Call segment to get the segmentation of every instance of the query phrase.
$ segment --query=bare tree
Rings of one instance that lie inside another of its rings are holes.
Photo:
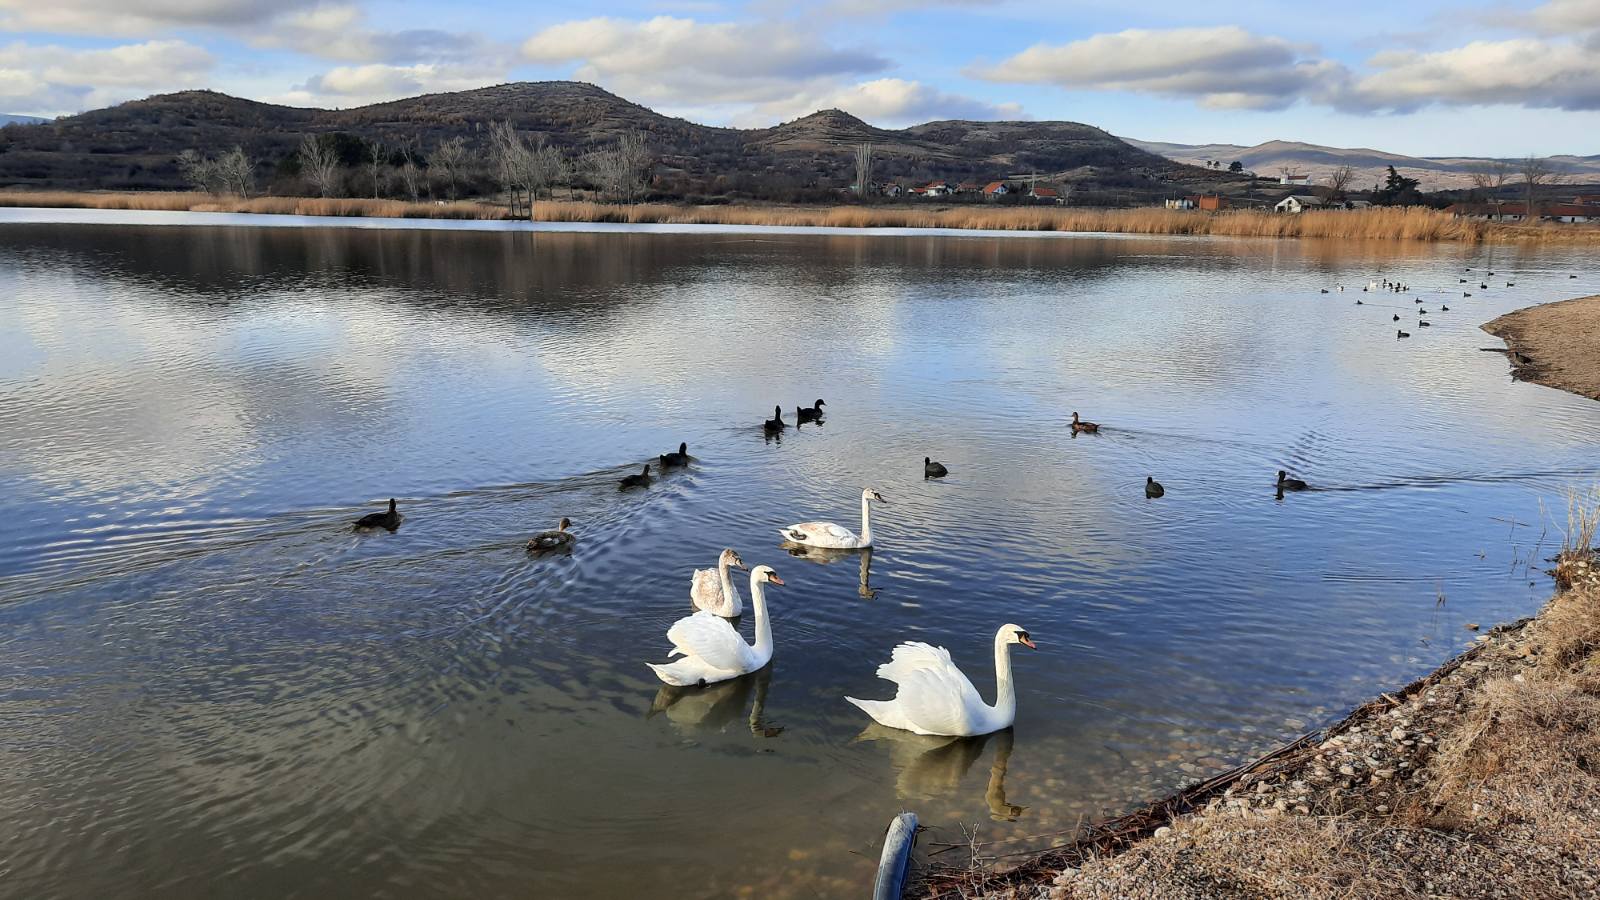
[[[373,140],[368,146],[368,159],[373,188],[373,200],[380,199],[381,175],[381,168],[387,157],[384,145],[379,141]]]
[[[1353,166],[1346,164],[1335,169],[1328,175],[1328,199],[1331,204],[1345,202],[1347,190],[1357,177],[1357,172]]]
[[[321,197],[329,197],[336,185],[339,165],[339,159],[330,142],[318,135],[308,134],[303,136],[298,149],[298,155],[301,171]]]
[[[423,176],[421,169],[417,164],[410,143],[401,146],[402,164],[399,169],[400,179],[412,203],[419,202]]]
[[[186,149],[180,153],[177,159],[178,166],[185,179],[189,182],[194,190],[216,195],[222,192],[223,188],[220,176],[220,170],[215,160],[200,156],[198,152],[192,149]]]
[[[517,132],[509,121],[490,123],[490,153],[496,173],[496,180],[507,193],[511,217],[518,218],[519,202],[519,192],[524,189],[530,166],[530,151],[523,136]],[[531,218],[531,197],[528,211]]]
[[[1538,222],[1537,202],[1541,186],[1555,183],[1560,179],[1548,159],[1536,157],[1529,155],[1520,164],[1520,171],[1524,181],[1525,203],[1525,222]]]
[[[860,144],[856,147],[855,158],[856,191],[859,198],[864,199],[868,194],[871,176],[873,160],[873,145],[869,142]]]
[[[635,131],[623,134],[615,147],[590,153],[587,161],[590,175],[604,194],[622,202],[634,202],[642,191],[647,173],[653,161],[646,148],[643,136]]]
[[[1499,216],[1500,192],[1512,174],[1512,166],[1504,160],[1487,160],[1480,167],[1468,172],[1475,189],[1484,193],[1486,200],[1494,206],[1497,220]]]
[[[254,189],[254,175],[255,161],[245,153],[237,144],[233,149],[224,154],[216,160],[219,180],[224,190],[248,200]]]
[[[449,199],[453,201],[457,198],[457,185],[470,162],[470,153],[462,137],[458,136],[443,142],[434,150],[430,163],[430,170],[438,172],[447,182]]]
[[[554,187],[569,178],[569,168],[566,158],[558,148],[545,142],[542,135],[527,155],[528,172],[525,181],[530,194],[530,220],[532,216],[531,203],[542,190],[553,199]]]

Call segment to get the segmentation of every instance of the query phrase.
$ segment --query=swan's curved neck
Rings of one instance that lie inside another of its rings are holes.
[[[764,583],[752,572],[750,587],[755,614],[755,630],[756,638],[754,650],[759,657],[769,657],[772,651],[773,644],[764,592]]]
[[[1009,642],[1005,641],[1002,636],[997,636],[995,643],[996,699],[993,709],[995,718],[1003,723],[1000,727],[1010,724],[1014,719],[1016,704],[1009,647]]]
[[[724,558],[719,561],[719,576],[724,604],[730,604],[735,594],[735,588],[730,573],[730,562]]]
[[[860,538],[863,546],[868,546],[872,544],[872,535],[870,521],[870,511],[869,500],[867,496],[863,494],[861,502],[861,510],[862,530]]]

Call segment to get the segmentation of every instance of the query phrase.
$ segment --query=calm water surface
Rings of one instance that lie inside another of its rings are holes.
[[[1596,480],[1600,404],[1513,381],[1478,325],[1509,309],[1600,290],[1593,264],[1576,251],[1129,238],[390,231],[14,224],[0,225],[0,878],[14,896],[792,896],[863,896],[887,819],[911,807],[950,841],[975,822],[989,839],[1047,834],[1168,790],[1286,740],[1439,663],[1471,636],[1462,626],[1526,615],[1550,589],[1537,566],[1559,540],[1567,487]],[[873,670],[903,638],[943,643],[990,697],[992,631],[1008,620],[1028,627],[1042,649],[1016,656],[1020,714],[1013,732],[948,745],[871,730],[841,696],[889,697]],[[772,592],[776,662],[758,677],[679,695],[663,691],[643,663],[665,659],[667,626],[688,611],[688,578],[729,545],[789,583]],[[860,488],[882,490],[876,553],[823,562],[786,555],[777,527],[823,516],[855,526]],[[643,492],[619,495],[616,478],[684,440],[699,462]],[[762,417],[826,397],[828,422],[764,441]],[[567,515],[580,538],[569,557],[528,558],[522,542]],[[397,534],[353,534],[348,522],[395,495],[408,518]],[[1288,468],[1320,489],[1274,500],[1276,469]],[[1491,265],[1494,287],[1461,298],[1458,273]],[[1358,285],[1390,275],[1413,284],[1413,295],[1361,294]],[[1073,409],[1105,427],[1075,440],[1062,424]],[[924,454],[946,462],[950,478],[924,482]],[[1164,500],[1143,499],[1146,474],[1166,483]],[[1414,327],[1418,296],[1433,327]],[[1397,342],[1393,314],[1416,336]]]

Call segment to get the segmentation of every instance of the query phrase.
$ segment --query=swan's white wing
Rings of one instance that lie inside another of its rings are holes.
[[[690,616],[680,619],[669,629],[667,636],[676,650],[690,656],[699,658],[717,669],[738,672],[747,668],[747,658],[750,652],[749,646],[727,621],[708,611],[702,610]]]
[[[894,702],[905,719],[914,726],[913,730],[936,734],[956,735],[969,733],[973,723],[986,705],[971,682],[955,665],[946,649],[918,642],[907,642],[896,647],[889,662],[879,667],[877,675],[899,685]]]
[[[804,543],[809,543],[824,547],[836,547],[853,546],[859,542],[855,534],[847,528],[837,524],[828,522],[807,522],[789,526],[783,533],[786,538]]]
[[[692,581],[691,592],[691,598],[697,606],[704,608],[719,604],[722,599],[722,593],[719,572],[715,569],[694,570]]]

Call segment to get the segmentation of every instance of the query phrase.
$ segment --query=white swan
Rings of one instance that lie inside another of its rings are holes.
[[[986,705],[968,678],[956,667],[946,649],[919,642],[902,643],[893,650],[891,661],[877,668],[876,676],[895,682],[899,687],[894,700],[876,701],[845,698],[882,725],[926,735],[967,736],[986,734],[1013,725],[1016,703],[1011,671],[1009,645],[1017,643],[1036,648],[1027,631],[1014,624],[1005,624],[997,631],[994,642],[997,689],[995,706]]]
[[[746,568],[737,553],[731,549],[726,549],[720,554],[717,568],[697,570],[692,574],[691,599],[694,607],[728,618],[739,616],[743,610],[743,602],[736,585],[729,575],[730,565],[742,570]]]
[[[785,584],[770,566],[761,565],[751,571],[750,586],[755,616],[756,642],[748,645],[728,621],[704,609],[679,620],[669,629],[667,636],[674,646],[669,656],[683,655],[683,659],[667,664],[648,664],[663,682],[676,686],[691,686],[725,681],[760,669],[771,660],[773,645],[764,592],[764,584]]]
[[[791,525],[780,532],[786,540],[799,545],[829,549],[851,549],[871,547],[873,543],[869,515],[869,501],[888,503],[883,496],[871,488],[862,490],[861,499],[862,532],[859,537],[848,529],[840,525],[828,522],[810,522]]]

